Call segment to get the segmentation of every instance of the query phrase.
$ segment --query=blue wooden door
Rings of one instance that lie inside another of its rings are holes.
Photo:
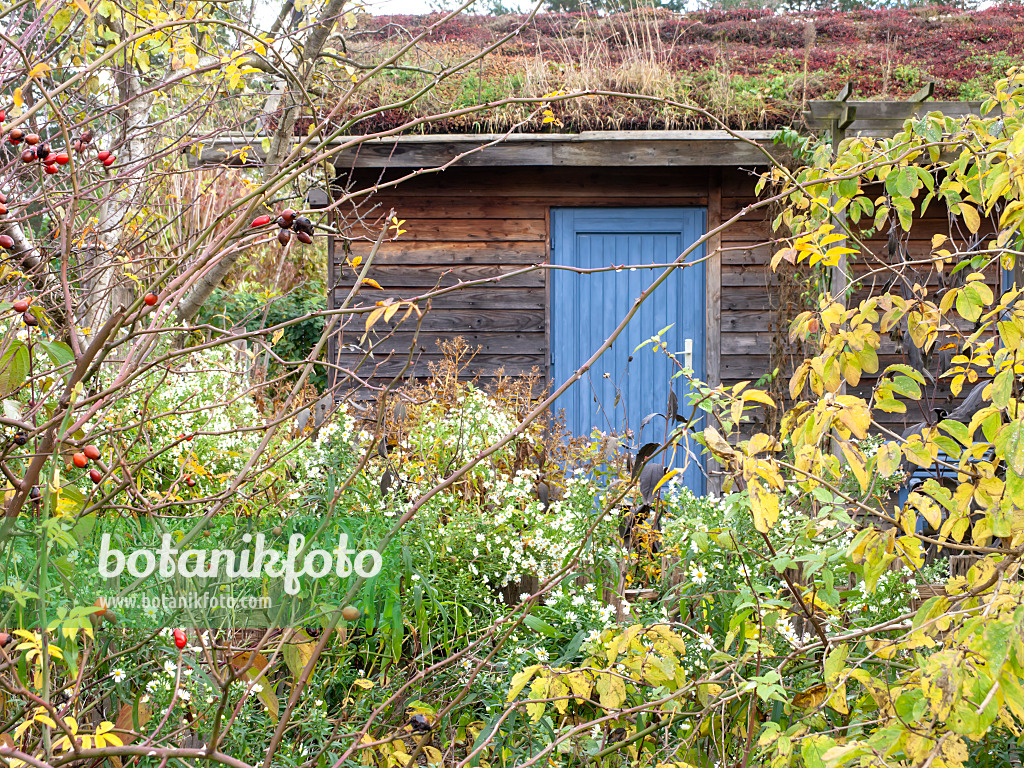
[[[703,208],[568,208],[551,210],[552,264],[587,269],[623,265],[623,270],[583,274],[557,269],[551,271],[551,372],[556,386],[561,384],[595,353],[629,311],[636,299],[660,276],[664,269],[634,269],[637,265],[671,263],[706,232],[706,212]],[[669,325],[662,338],[681,363],[687,350],[697,379],[704,376],[705,279],[703,262],[675,272],[648,297],[610,349],[606,350],[586,375],[561,396],[554,407],[564,409],[569,429],[576,435],[588,435],[595,429],[622,434],[631,429],[633,451],[646,442],[663,442],[666,432],[666,419],[657,416],[641,428],[641,423],[649,413],[666,413],[670,386],[675,390],[681,414],[689,415],[687,379],[671,377],[676,369],[665,354],[652,352],[653,343],[637,351],[639,345]],[[682,481],[697,494],[703,493],[705,486],[699,459],[700,449],[691,439],[688,446],[692,453]],[[703,244],[685,259],[693,263],[704,257]],[[686,459],[679,454],[673,465],[683,467]]]

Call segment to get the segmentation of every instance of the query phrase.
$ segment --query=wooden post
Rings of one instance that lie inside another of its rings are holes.
[[[708,385],[714,387],[721,383],[720,368],[721,346],[721,251],[722,241],[721,234],[713,234],[706,243],[705,279],[706,283],[705,292],[706,315],[705,326],[705,378]],[[716,167],[709,170],[708,181],[707,227],[709,232],[722,224],[722,169]],[[706,492],[713,495],[721,495],[721,479],[717,473],[719,465],[709,457],[706,466],[708,477]]]
[[[852,124],[856,117],[856,107],[845,104],[852,93],[852,86],[848,83],[839,94],[838,99],[843,105],[843,111],[839,117],[831,121],[830,130],[832,142],[832,149],[833,159],[837,156],[838,146],[845,137],[846,129]],[[846,256],[842,255],[836,265],[831,268],[830,291],[834,299],[843,301],[845,306],[845,296],[848,286],[847,261]],[[844,212],[834,217],[836,227],[842,231],[846,229],[846,216]],[[846,247],[846,238],[835,243],[836,246]],[[833,204],[836,199],[833,194],[832,200]]]

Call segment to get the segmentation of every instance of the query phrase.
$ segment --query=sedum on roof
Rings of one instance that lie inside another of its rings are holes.
[[[535,98],[554,91],[605,90],[643,94],[699,107],[735,129],[767,129],[800,124],[807,100],[832,98],[846,83],[853,83],[853,99],[904,99],[930,81],[935,83],[933,98],[941,101],[978,100],[1010,66],[1024,65],[1024,5],[1003,5],[969,13],[942,7],[870,11],[779,14],[764,10],[705,11],[684,14],[646,10],[600,17],[577,14],[542,14],[529,21],[519,34],[497,50],[441,84],[410,107],[383,111],[354,126],[351,132],[364,133],[397,127],[411,119],[512,96]],[[709,118],[660,103],[590,96],[551,107],[556,121],[545,123],[533,105],[506,105],[470,115],[448,117],[414,129],[422,133],[469,133],[612,130],[704,129],[717,127]],[[435,30],[400,62],[407,67],[376,78],[358,93],[356,106],[371,107],[394,103],[420,90],[432,76],[419,70],[438,70],[472,56],[522,24],[524,16],[487,17],[462,15]],[[373,64],[440,18],[433,16],[363,16],[347,38],[348,55],[362,64]]]

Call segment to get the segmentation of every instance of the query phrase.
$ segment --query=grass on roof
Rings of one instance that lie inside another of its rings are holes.
[[[600,17],[577,14],[538,15],[516,39],[443,83],[409,109],[386,110],[356,127],[362,133],[398,126],[409,119],[512,96],[535,98],[554,91],[595,90],[621,91],[657,97],[699,107],[736,129],[765,129],[799,124],[808,100],[832,97],[848,82],[853,84],[856,99],[901,99],[933,80],[936,100],[977,100],[1011,67],[1024,65],[1024,5],[1002,5],[969,14],[941,7],[785,15],[757,9],[683,14],[646,10]],[[593,97],[552,107],[556,121],[545,123],[532,107],[517,105],[441,121],[419,130],[434,133],[666,129],[706,128],[714,125],[700,115],[655,103]],[[460,16],[439,29],[402,60],[406,66],[436,71],[464,60],[521,23],[524,17]],[[374,63],[438,17],[434,16],[364,16],[348,38],[348,54],[365,64]],[[375,80],[357,95],[360,108],[396,102],[420,90],[432,77],[416,71],[394,71]]]

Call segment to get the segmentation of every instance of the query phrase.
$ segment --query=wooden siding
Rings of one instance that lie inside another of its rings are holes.
[[[503,367],[507,374],[526,374],[533,368],[548,373],[548,280],[545,270],[521,271],[547,260],[551,206],[707,206],[709,227],[734,217],[755,202],[756,171],[732,168],[618,168],[453,168],[441,174],[427,175],[341,208],[344,226],[364,226],[368,234],[393,207],[409,231],[397,241],[386,243],[377,257],[372,275],[385,290],[364,289],[357,301],[370,304],[389,296],[409,298],[421,295],[434,286],[520,274],[452,292],[434,299],[422,323],[410,375],[427,375],[429,364],[439,359],[437,342],[460,336],[480,351],[475,372],[486,379]],[[707,356],[709,379],[717,375],[724,384],[756,380],[781,362],[772,357],[773,343],[789,319],[776,312],[778,278],[768,270],[771,252],[765,211],[750,211],[708,244],[709,255],[720,247],[719,258],[708,261],[708,340],[721,354]],[[870,271],[889,261],[885,234],[867,239],[870,255],[850,261],[850,273],[856,282],[855,301],[885,289],[890,275]],[[934,203],[926,216],[916,220],[906,241],[911,258],[929,254],[934,233],[950,234],[946,212]],[[401,370],[413,341],[411,320],[377,350],[378,374],[390,376]],[[354,188],[364,188],[390,179],[398,172],[357,169],[344,179]],[[336,253],[336,301],[349,292],[354,276],[352,269],[339,267],[345,255],[339,246]],[[882,338],[880,369],[905,359],[893,340]],[[880,415],[893,430],[920,420],[919,408],[912,406],[907,414]],[[356,320],[340,339],[342,344],[358,343],[363,324]],[[345,368],[354,367],[360,357],[343,351],[336,359]],[[365,257],[371,247],[366,241],[351,243],[350,254]],[[867,396],[876,379],[867,376],[853,392]],[[715,290],[720,291],[720,310],[712,307]],[[993,270],[989,283],[996,289],[999,278]]]
[[[783,376],[788,372],[785,362],[769,356],[777,333],[786,330],[774,327],[789,318],[777,313],[779,278],[769,269],[771,247],[754,242],[752,224],[736,231],[724,233],[722,264],[722,379],[727,382],[738,380],[754,380],[781,363]],[[899,285],[893,285],[887,228],[883,232],[862,238],[867,250],[850,259],[846,270],[853,288],[851,299],[854,304],[887,291],[899,295]],[[915,219],[908,233],[901,233],[900,237],[910,259],[924,259],[932,252],[932,237],[937,234],[949,235],[954,246],[965,247],[962,237],[951,231],[948,213],[942,205],[933,202],[927,212]],[[752,185],[736,176],[727,174],[723,187],[723,219],[733,216],[755,200]],[[925,419],[922,403],[908,401],[906,414],[877,412],[875,418],[890,430],[900,431]],[[892,364],[909,363],[899,343],[884,334],[879,343],[879,374]],[[865,375],[859,386],[848,388],[849,392],[868,399],[879,375]],[[958,399],[946,392],[934,402],[934,407],[950,410],[971,390],[969,385]],[[939,286],[935,271],[923,270],[916,277],[932,291]],[[997,296],[1000,291],[1000,276],[997,268],[987,271],[987,282]],[[762,216],[761,231],[767,233],[767,224]],[[939,373],[933,360],[932,373]]]
[[[704,168],[616,168],[594,169],[564,168],[458,168],[403,183],[397,190],[380,192],[340,211],[344,225],[369,236],[393,208],[408,232],[397,241],[386,243],[376,257],[372,275],[386,290],[363,289],[357,302],[372,303],[388,296],[409,298],[424,294],[435,285],[450,286],[462,280],[488,280],[548,261],[549,211],[552,206],[707,206],[709,172]],[[439,360],[438,342],[460,335],[475,348],[481,347],[475,372],[484,377],[493,376],[501,366],[507,374],[525,374],[535,367],[546,376],[549,360],[547,329],[548,283],[546,270],[533,270],[484,285],[462,288],[433,300],[421,326],[411,376],[426,375],[430,363]],[[392,375],[402,369],[416,328],[411,317],[398,335],[379,346],[377,375]],[[335,252],[333,301],[340,302],[354,284],[354,271],[343,266],[345,254],[340,245]],[[380,181],[379,173],[360,169],[346,177],[357,189]],[[356,322],[340,337],[340,345],[357,343],[362,335],[362,323]],[[344,351],[335,358],[343,368],[353,368],[362,356]],[[350,255],[366,257],[372,245],[367,241],[351,243]],[[371,370],[365,362],[358,371],[364,376]],[[385,363],[382,353],[399,352]],[[332,344],[332,358],[339,347],[336,339]]]

